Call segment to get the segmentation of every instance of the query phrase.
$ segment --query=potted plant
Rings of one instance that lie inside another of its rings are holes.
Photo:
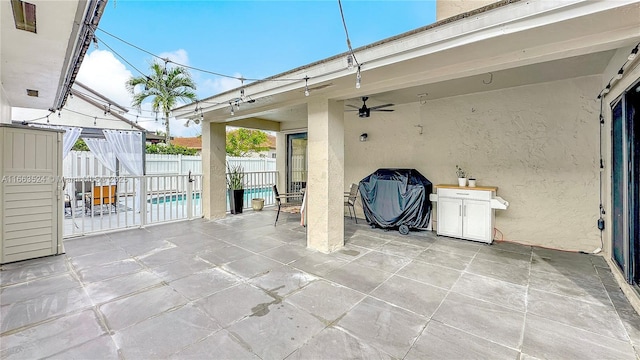
[[[253,198],[252,201],[252,207],[254,211],[261,211],[263,208],[265,199],[263,198]]]
[[[241,165],[236,165],[232,166],[227,161],[227,178],[228,194],[230,209],[231,214],[237,214],[242,213],[244,202],[244,176],[245,176],[243,168]]]
[[[476,187],[476,178],[475,178],[467,173],[468,179],[468,186],[471,187]]]
[[[456,166],[456,172],[458,180],[458,185],[461,187],[466,187],[466,174],[464,170],[457,165]]]

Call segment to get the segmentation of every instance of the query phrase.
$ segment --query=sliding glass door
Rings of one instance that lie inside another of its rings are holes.
[[[291,134],[287,135],[287,192],[299,192],[304,188],[306,188],[307,178],[307,132],[303,133]]]

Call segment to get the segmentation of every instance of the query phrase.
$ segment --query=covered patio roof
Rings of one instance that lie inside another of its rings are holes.
[[[360,89],[355,88],[357,68],[347,68],[348,52],[244,86],[244,93],[256,102],[244,103],[231,115],[229,102],[240,96],[239,88],[199,101],[206,121],[227,122],[255,118],[280,122],[305,120],[307,115],[304,78],[308,77],[309,96],[338,100],[353,100],[356,105],[361,96],[373,96],[370,107],[387,102],[398,104],[427,100],[602,73],[617,48],[635,45],[640,34],[638,23],[640,11],[637,1],[594,2],[590,1],[545,1],[515,2],[507,1],[485,7],[478,10],[357,49],[353,52],[361,65],[362,85]],[[189,116],[196,104],[192,104],[175,109],[176,116]]]

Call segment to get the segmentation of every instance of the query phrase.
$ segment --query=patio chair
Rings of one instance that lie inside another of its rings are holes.
[[[108,185],[104,186],[93,186],[93,190],[91,194],[87,194],[85,197],[85,213],[90,213],[93,208],[97,207],[101,207],[101,208],[105,205],[111,205],[116,213],[117,211],[117,190],[116,185]]]
[[[281,209],[286,207],[301,206],[303,202],[300,200],[303,195],[302,193],[279,193],[276,185],[273,185],[273,191],[276,203],[277,207],[278,206],[276,218],[274,224],[276,226],[279,216]]]
[[[357,184],[353,183],[352,182],[349,192],[345,192],[344,195],[345,197],[344,206],[348,208],[349,212],[350,218],[354,219],[357,225],[357,219],[355,211],[355,203],[357,198],[358,186]]]

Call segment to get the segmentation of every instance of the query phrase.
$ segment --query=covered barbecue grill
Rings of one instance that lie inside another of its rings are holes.
[[[431,229],[431,203],[428,196],[432,191],[432,183],[415,169],[379,169],[360,181],[359,188],[362,199],[364,213],[367,221],[370,225],[385,228],[398,228],[401,234],[407,235],[410,228],[417,229]]]

